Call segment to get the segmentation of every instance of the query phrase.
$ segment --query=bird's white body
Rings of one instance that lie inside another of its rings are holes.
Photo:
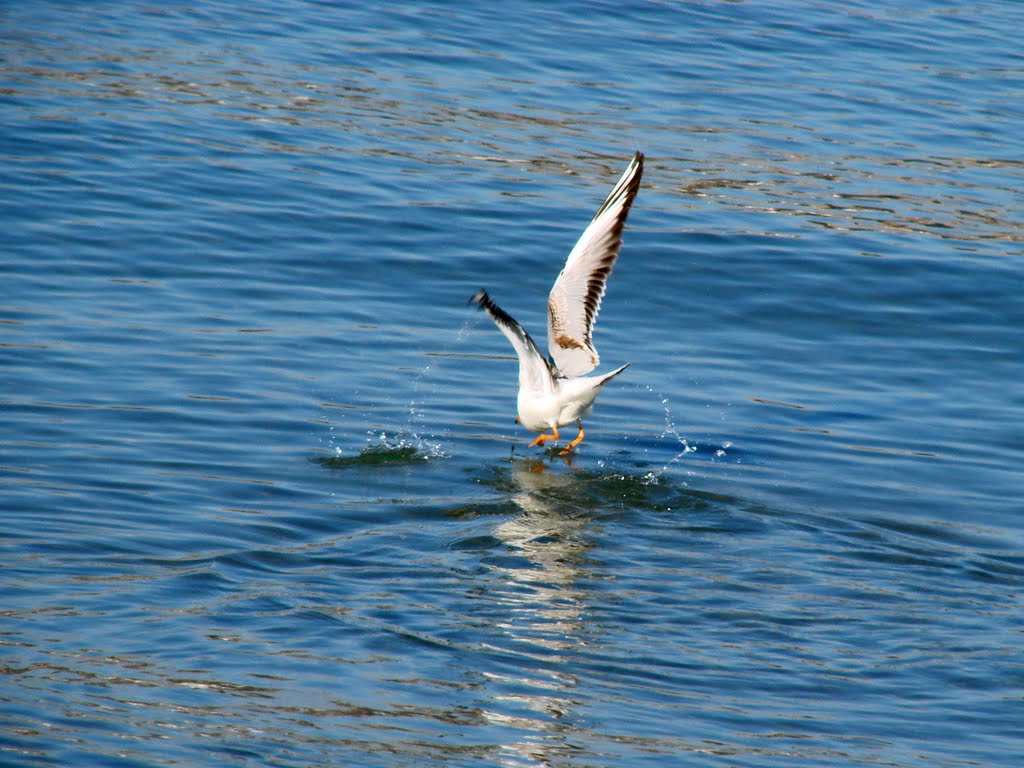
[[[612,378],[629,366],[628,362],[608,375],[556,379],[548,392],[538,392],[520,387],[517,400],[518,419],[527,429],[537,432],[541,432],[575,423],[586,417],[590,412],[601,388]]]
[[[559,440],[558,428],[573,423],[579,425],[580,433],[562,453],[568,452],[583,439],[582,418],[589,414],[601,388],[626,368],[628,363],[609,373],[597,376],[587,376],[600,362],[592,338],[592,330],[601,305],[607,279],[618,256],[627,215],[638,190],[643,169],[643,154],[637,153],[572,250],[550,293],[548,300],[548,343],[550,357],[545,356],[531,337],[514,319],[494,303],[485,291],[480,291],[470,300],[488,313],[513,346],[519,360],[518,420],[528,429],[539,432],[550,429],[554,434],[538,436],[531,445],[543,445],[546,440]]]

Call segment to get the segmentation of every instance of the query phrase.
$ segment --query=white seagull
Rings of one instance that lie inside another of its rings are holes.
[[[540,434],[527,447],[543,446],[548,440],[559,440],[558,428],[575,422],[580,432],[559,455],[566,455],[584,439],[582,418],[589,414],[601,388],[626,368],[629,363],[601,376],[585,376],[599,364],[599,357],[592,340],[592,331],[605,293],[606,283],[620,250],[625,222],[641,181],[644,156],[638,151],[621,177],[573,248],[549,295],[547,328],[550,357],[544,356],[535,342],[517,321],[495,304],[485,290],[478,291],[470,301],[487,312],[515,349],[519,362],[518,422]],[[551,428],[551,435],[542,433]]]

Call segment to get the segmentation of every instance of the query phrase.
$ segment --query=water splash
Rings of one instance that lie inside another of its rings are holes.
[[[332,469],[339,469],[357,466],[365,467],[392,464],[406,465],[424,462],[433,457],[431,453],[423,451],[420,447],[401,440],[396,443],[387,441],[387,435],[381,435],[384,439],[379,442],[370,442],[357,454],[349,456],[344,455],[341,449],[336,449],[335,455],[319,457],[312,460],[316,463]]]
[[[681,448],[658,472],[651,472],[645,477],[646,481],[652,484],[656,484],[669,467],[678,462],[686,455],[697,451],[697,446],[689,443],[685,437],[681,435],[676,426],[668,397],[656,391],[649,385],[644,385],[648,392],[655,396],[661,404],[664,412],[664,428],[660,436],[662,439],[669,438],[675,439]]]
[[[450,435],[438,435],[431,431],[428,422],[430,415],[429,401],[431,396],[436,394],[437,384],[426,385],[447,358],[455,356],[450,351],[453,347],[464,343],[467,333],[475,321],[470,317],[440,352],[428,352],[429,359],[415,375],[411,383],[412,396],[406,405],[401,405],[401,400],[366,407],[365,412],[379,411],[389,404],[399,423],[394,429],[372,429],[367,431],[366,444],[354,455],[339,445],[339,435],[335,434],[336,423],[328,422],[328,434],[320,439],[321,446],[326,444],[329,456],[317,462],[333,466],[347,466],[353,464],[372,464],[389,463],[393,460],[411,461],[448,458],[449,454],[445,449],[445,441]]]
[[[437,385],[433,384],[428,394],[424,392],[424,384],[430,375],[442,366],[445,360],[453,356],[451,352],[452,348],[463,344],[470,328],[477,323],[475,318],[468,318],[456,334],[453,341],[449,341],[439,352],[431,353],[432,357],[417,374],[412,383],[413,396],[406,409],[406,419],[405,431],[418,448],[427,452],[430,457],[444,457],[443,442],[447,435],[438,435],[429,431],[427,423],[427,413],[423,408],[423,397],[436,394]]]

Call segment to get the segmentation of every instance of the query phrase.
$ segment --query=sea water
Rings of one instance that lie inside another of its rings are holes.
[[[1021,243],[1021,5],[914,3],[389,3],[12,3],[0,10],[4,83],[0,127],[0,538],[0,764],[23,766],[854,766],[1011,766],[1024,754],[1021,659],[1024,261]],[[525,446],[533,436],[514,423],[517,365],[505,338],[465,301],[481,286],[542,341],[547,291],[576,239],[636,149],[647,154],[645,176],[594,335],[604,369],[633,363],[601,396],[572,458]]]

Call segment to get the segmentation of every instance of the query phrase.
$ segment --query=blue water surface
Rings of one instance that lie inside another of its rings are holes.
[[[1001,2],[810,2],[342,4],[256,3],[18,2],[0,7],[0,766],[744,766],[1011,766],[1024,754],[1024,474],[1024,159],[1021,152],[1024,5]],[[604,370],[633,363],[603,394],[572,460],[526,445],[533,436],[515,423],[516,361],[504,337],[465,301],[481,286],[542,340],[547,292],[567,253],[636,150],[646,152],[646,171],[595,334]]]

